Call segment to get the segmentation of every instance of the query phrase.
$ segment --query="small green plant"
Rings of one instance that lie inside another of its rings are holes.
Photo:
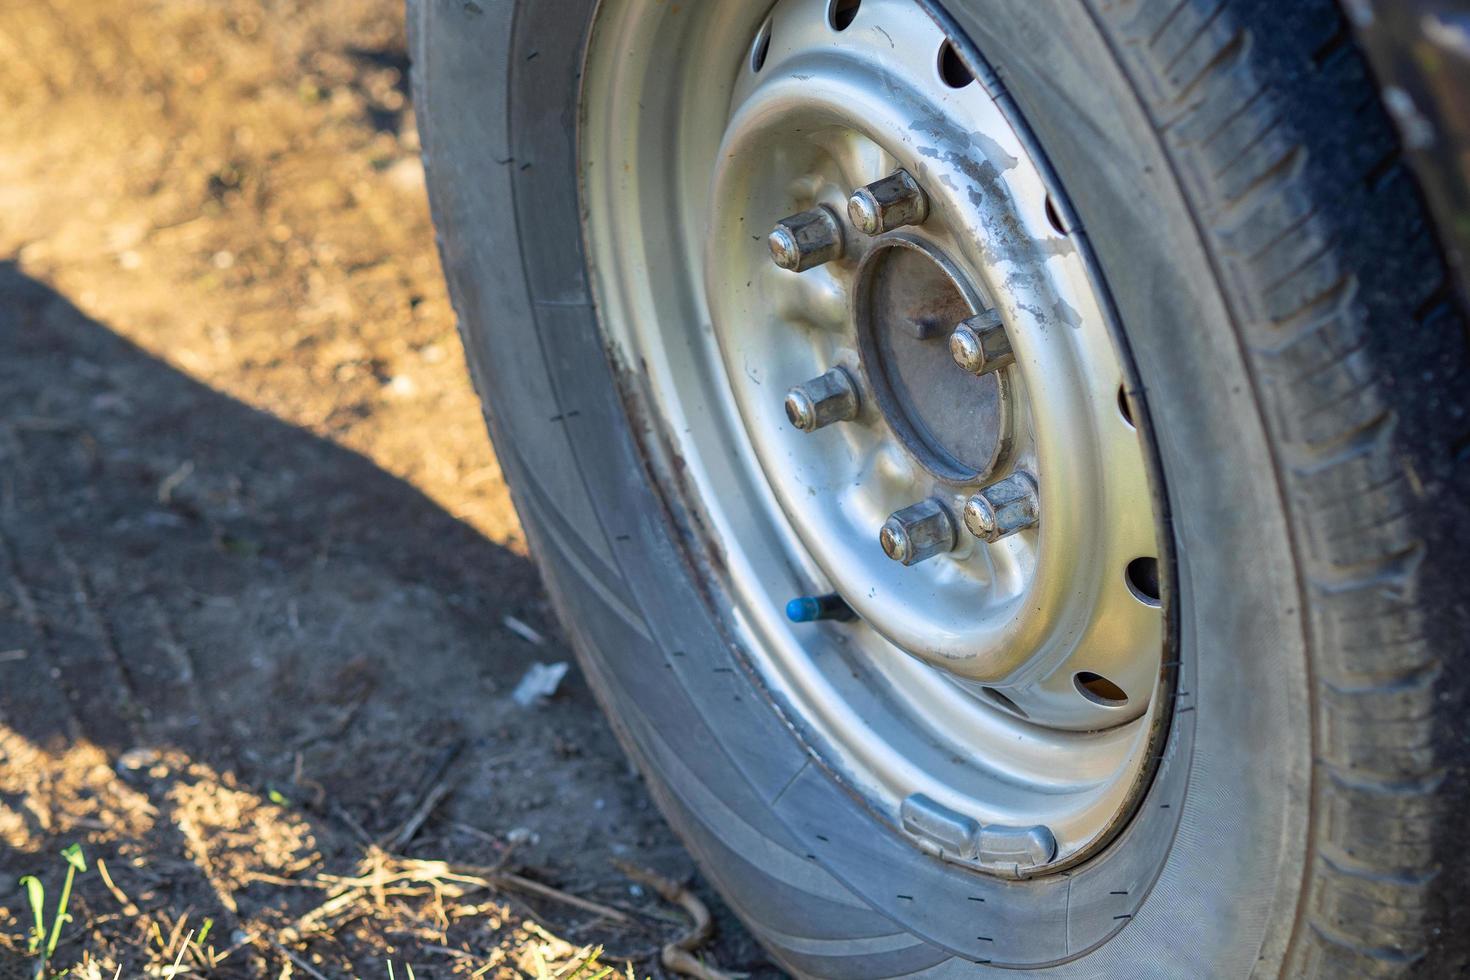
[[[48,936],[45,918],[45,892],[43,883],[34,876],[27,875],[20,879],[21,886],[25,888],[34,923],[28,937],[28,950],[31,955],[38,955],[34,976],[38,980],[45,977],[50,962],[54,955],[63,925],[72,919],[68,910],[75,874],[87,870],[85,858],[79,844],[72,844],[60,852],[67,864],[66,875]]]

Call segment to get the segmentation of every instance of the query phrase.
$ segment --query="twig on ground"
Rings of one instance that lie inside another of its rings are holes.
[[[421,783],[424,788],[423,795],[408,817],[394,830],[380,837],[376,843],[380,849],[392,852],[401,851],[418,831],[437,806],[448,794],[451,788],[450,771],[467,744],[465,739],[457,739],[442,750],[434,762],[427,770]]]
[[[156,489],[156,499],[159,504],[164,505],[171,503],[173,493],[194,473],[195,465],[192,460],[186,460],[162,480]]]
[[[495,861],[490,870],[494,872],[499,872],[507,866],[521,844],[517,841],[511,841],[507,843],[503,852]]]
[[[664,945],[660,958],[663,966],[675,973],[703,980],[734,980],[735,975],[705,964],[692,952],[713,936],[713,922],[706,906],[695,895],[682,885],[650,870],[615,860],[615,865],[629,878],[651,888],[665,900],[682,908],[692,919],[691,928],[680,938]]]
[[[301,734],[291,742],[291,749],[303,750],[321,741],[331,741],[341,738],[356,720],[376,690],[376,681],[368,684],[345,706],[336,712],[335,716],[325,723]]]
[[[388,851],[401,851],[413,838],[435,809],[450,793],[452,785],[447,778],[432,785],[429,790],[416,808],[397,830],[379,840],[379,846]]]
[[[105,886],[120,905],[124,914],[131,918],[136,918],[139,914],[139,909],[114,882],[103,859],[99,857],[95,861],[95,865]]]
[[[468,743],[465,738],[458,738],[446,746],[430,766],[426,768],[420,784],[427,788],[445,778],[451,767],[458,759]]]
[[[346,826],[358,840],[362,844],[370,849],[376,846],[368,832],[343,808],[335,803],[330,805],[329,812]]]
[[[490,833],[468,824],[457,821],[451,821],[450,826],[464,833],[499,847],[504,847],[505,843],[501,839]]]
[[[284,887],[289,887],[315,889],[323,889],[331,887],[317,879],[306,879],[292,878],[261,872],[249,872],[248,877],[249,882],[256,882]]]
[[[267,937],[265,941],[283,955],[298,968],[317,980],[330,980],[326,976],[298,957],[280,943]]]
[[[427,952],[435,952],[453,957],[459,959],[474,959],[473,955],[464,951],[440,945],[432,944],[424,944],[421,948]]]
[[[536,646],[544,646],[546,641],[543,635],[523,621],[511,615],[505,615],[502,620],[506,628],[529,643]]]
[[[577,896],[521,876],[504,872],[492,872],[486,879],[491,886],[497,884],[550,899],[582,909],[619,923],[627,924],[632,921],[629,916],[610,906]]]

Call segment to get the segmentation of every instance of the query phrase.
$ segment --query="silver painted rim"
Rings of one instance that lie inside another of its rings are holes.
[[[778,701],[825,762],[922,848],[992,873],[1023,877],[1077,862],[1115,832],[1146,781],[1148,749],[1166,711],[1158,692],[1166,623],[1157,584],[1157,531],[1143,448],[1129,417],[1119,357],[1089,263],[1062,227],[1041,169],[997,105],[948,52],[945,35],[913,0],[782,0],[765,12],[737,0],[708,0],[671,15],[668,5],[603,0],[589,41],[579,138],[588,262],[608,345],[631,379],[630,399],[651,430],[644,444],[675,490],[707,572],[729,601],[730,628]],[[848,215],[853,191],[903,171],[927,199],[919,221],[869,236]],[[767,238],[780,220],[824,206],[841,239],[801,273],[776,267]],[[950,331],[972,316],[1003,332],[1014,362],[976,377],[949,354]],[[878,533],[897,511],[902,527],[949,529],[929,559],[902,565],[885,554]],[[968,532],[965,523],[983,524],[1010,499],[1034,490],[1039,520],[991,542]],[[831,594],[858,614],[852,620],[793,623],[783,613],[790,598]],[[816,403],[784,407],[788,388],[828,375],[807,390],[837,419],[811,432],[795,426]]]

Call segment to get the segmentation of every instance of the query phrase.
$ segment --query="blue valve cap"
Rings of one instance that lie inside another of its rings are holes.
[[[854,612],[842,597],[835,593],[818,596],[803,596],[794,598],[787,603],[786,614],[789,620],[795,623],[806,623],[824,620],[849,621],[855,618]]]

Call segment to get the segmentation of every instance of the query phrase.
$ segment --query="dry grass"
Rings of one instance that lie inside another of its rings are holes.
[[[352,865],[340,871],[316,849],[312,817],[290,805],[257,796],[210,768],[171,752],[130,760],[116,771],[98,765],[95,753],[83,747],[68,749],[69,764],[36,766],[36,750],[0,727],[0,800],[21,800],[29,815],[0,802],[0,820],[16,829],[43,815],[61,817],[69,833],[84,839],[93,865],[77,877],[76,893],[53,966],[81,978],[207,976],[380,976],[363,965],[393,963],[399,977],[605,977],[604,958],[620,963],[627,974],[633,961],[658,962],[692,976],[723,977],[686,952],[709,937],[709,912],[684,888],[637,868],[627,873],[664,896],[672,906],[619,906],[573,894],[515,872],[510,845],[493,865],[469,865],[395,854],[364,840]],[[0,962],[28,971],[41,966],[18,890],[0,909]],[[181,910],[171,899],[186,881],[207,883],[215,900]],[[602,943],[573,938],[600,930],[644,945],[605,956]],[[182,847],[176,856],[165,856],[139,839],[171,827]],[[34,872],[53,888],[67,866],[60,855]],[[528,898],[550,912],[534,912]]]

